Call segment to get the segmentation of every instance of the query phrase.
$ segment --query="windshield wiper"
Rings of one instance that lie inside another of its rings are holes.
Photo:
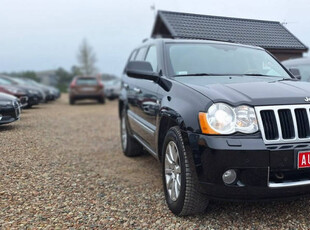
[[[301,81],[299,79],[295,78],[284,78],[277,80],[278,81]]]
[[[253,73],[241,74],[221,74],[205,73],[196,73],[194,74],[184,74],[174,75],[174,77],[185,76],[251,76],[268,77],[275,77],[282,78],[279,76],[269,75]],[[285,80],[291,80],[295,81],[295,79],[291,78],[283,78],[278,81]]]
[[[185,76],[211,76],[215,74],[201,73],[196,73],[194,74],[184,74],[174,75],[174,77]]]
[[[260,74],[253,73],[249,73],[247,74],[241,74],[239,75],[246,76],[255,76],[270,77],[281,77],[279,76],[270,75]]]

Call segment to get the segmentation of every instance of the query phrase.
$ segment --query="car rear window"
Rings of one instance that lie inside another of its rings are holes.
[[[97,79],[95,78],[78,78],[76,81],[76,85],[97,85],[98,83]]]

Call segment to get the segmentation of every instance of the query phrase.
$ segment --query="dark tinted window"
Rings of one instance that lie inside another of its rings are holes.
[[[146,57],[145,61],[150,62],[152,66],[154,72],[157,72],[158,68],[157,57],[157,53],[156,46],[151,46],[149,49],[147,54]]]
[[[147,52],[147,47],[142,47],[144,48],[140,48],[137,55],[136,56],[135,60],[139,61],[143,61],[145,56],[146,50]]]
[[[97,85],[98,83],[97,79],[95,78],[78,78],[76,81],[76,85]]]

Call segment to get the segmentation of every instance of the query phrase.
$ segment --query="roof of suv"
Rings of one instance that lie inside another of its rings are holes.
[[[151,38],[153,39],[148,39],[139,46],[140,47],[147,45],[151,43],[157,42],[170,43],[190,43],[199,44],[203,43],[208,44],[217,44],[230,45],[234,46],[250,48],[264,50],[263,48],[256,46],[246,45],[237,43],[218,41],[212,40],[208,40],[190,39],[178,39],[160,38]]]

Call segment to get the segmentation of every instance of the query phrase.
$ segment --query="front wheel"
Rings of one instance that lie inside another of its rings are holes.
[[[122,149],[125,156],[129,157],[138,156],[142,154],[143,152],[143,147],[132,137],[128,131],[127,118],[126,114],[126,110],[124,109],[122,112],[120,126],[121,135],[121,139]]]
[[[184,216],[198,213],[203,212],[206,208],[208,204],[208,200],[206,196],[197,191],[197,183],[192,172],[189,164],[187,152],[186,152],[180,128],[176,126],[171,128],[170,128],[166,135],[163,148],[162,172],[163,176],[163,183],[166,201],[170,210],[176,215],[180,216]]]

